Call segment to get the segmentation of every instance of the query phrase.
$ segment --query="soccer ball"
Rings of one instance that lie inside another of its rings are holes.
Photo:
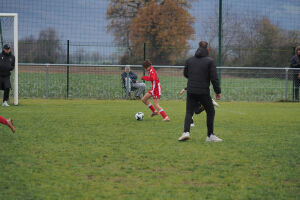
[[[139,120],[140,121],[144,119],[144,113],[140,112],[138,112],[138,114],[137,112],[135,116],[136,120]]]

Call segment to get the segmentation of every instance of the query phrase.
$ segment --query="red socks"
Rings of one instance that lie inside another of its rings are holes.
[[[7,120],[4,118],[0,116],[0,123],[5,124],[3,125],[7,125]]]
[[[153,112],[155,112],[155,109],[151,103],[147,105],[151,110]]]
[[[163,109],[162,108],[159,112],[163,118],[164,120],[167,116]]]
[[[168,117],[162,108],[159,112],[163,118],[164,120],[167,116]],[[147,105],[151,110],[153,112],[155,112],[155,108],[154,107],[151,103]]]

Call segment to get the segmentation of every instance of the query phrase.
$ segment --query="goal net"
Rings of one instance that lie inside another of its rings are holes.
[[[15,68],[13,72],[13,76],[11,78],[12,83],[14,100],[13,101],[14,105],[18,105],[18,15],[15,13],[0,13],[0,38],[1,52],[4,44],[9,44],[11,48],[11,52],[14,54],[15,58]]]

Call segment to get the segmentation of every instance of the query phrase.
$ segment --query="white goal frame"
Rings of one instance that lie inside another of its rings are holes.
[[[13,19],[14,27],[13,25],[14,31],[14,51],[15,61],[14,78],[14,105],[18,105],[18,14],[16,13],[0,13],[0,17],[13,17]]]

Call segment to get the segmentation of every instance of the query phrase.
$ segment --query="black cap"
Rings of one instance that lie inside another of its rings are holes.
[[[10,49],[10,48],[9,44],[5,44],[3,47],[3,49]]]

